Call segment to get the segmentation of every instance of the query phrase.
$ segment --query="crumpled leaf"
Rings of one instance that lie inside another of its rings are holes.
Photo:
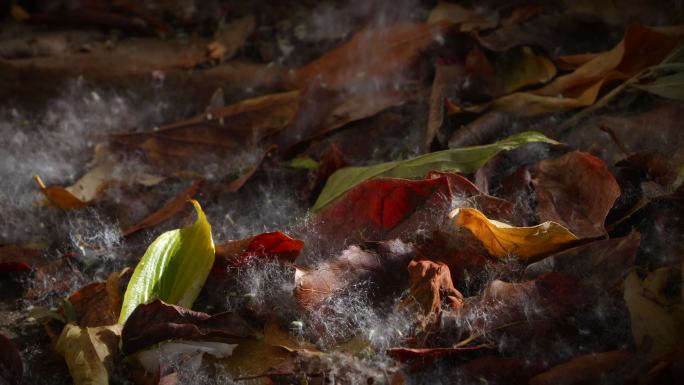
[[[199,179],[194,182],[186,189],[159,209],[146,217],[141,221],[123,230],[122,235],[127,236],[143,229],[155,226],[167,220],[177,213],[182,210],[187,201],[193,198],[198,193],[201,188],[203,183],[203,179]]]
[[[300,253],[304,246],[304,242],[290,237],[280,231],[260,234],[253,237],[228,242],[216,245],[216,264],[237,267],[242,265],[249,260],[253,258],[267,258],[276,259],[282,262],[287,262],[292,263]]]
[[[555,271],[578,280],[587,286],[600,290],[610,290],[623,281],[625,273],[634,265],[641,238],[638,232],[633,232],[625,237],[599,240],[559,252],[527,266],[523,275],[523,279],[532,279],[545,272]]]
[[[90,163],[90,169],[72,185],[67,187],[55,186],[46,186],[38,175],[33,176],[39,187],[49,202],[62,209],[78,209],[92,204],[102,191],[113,185],[124,185],[139,184],[145,186],[153,186],[163,181],[164,177],[134,170],[127,172],[124,177],[113,177],[114,171],[119,165],[119,159],[114,157],[109,146],[105,143],[99,143],[95,146],[93,159]]]
[[[532,182],[534,186],[537,203],[537,210],[541,221],[552,221],[562,225],[581,238],[588,238],[602,236],[606,232],[604,226],[605,219],[620,193],[620,188],[617,182],[602,160],[592,155],[578,151],[574,151],[556,159],[543,160],[534,167],[532,174]]]
[[[501,151],[514,149],[526,143],[535,142],[558,143],[537,132],[530,131],[516,134],[489,145],[452,149],[430,153],[402,161],[389,162],[363,167],[350,167],[339,170],[330,177],[323,190],[312,208],[313,211],[320,211],[350,190],[364,181],[376,177],[421,178],[431,170],[450,171],[464,173],[474,172]]]
[[[166,232],[159,236],[149,247],[136,267],[125,294],[119,319],[119,323],[123,323],[139,304],[143,304],[157,298],[169,303],[190,308],[197,297],[209,273],[214,262],[214,245],[211,233],[211,228],[199,203],[193,200],[197,216],[196,222],[191,226]]]
[[[539,225],[530,227],[514,227],[501,222],[489,219],[478,210],[471,208],[455,209],[450,216],[456,218],[455,224],[466,228],[478,238],[491,255],[502,258],[514,255],[522,261],[530,261],[536,257],[569,247],[578,238],[562,225],[554,222],[545,222]]]
[[[23,374],[23,369],[22,358],[17,347],[12,340],[0,333],[0,379],[3,383],[7,383],[9,385],[21,385]]]
[[[666,285],[647,285],[648,281],[658,280],[659,270],[672,268],[663,268],[649,273],[643,282],[636,272],[630,273],[625,280],[624,287],[624,299],[630,313],[632,333],[634,340],[638,347],[651,345],[647,356],[652,359],[656,358],[669,351],[679,348],[684,342],[684,306],[682,297],[673,298],[673,304],[659,302],[657,298],[668,298],[669,296],[662,292]],[[682,276],[674,276],[681,286]],[[649,289],[654,289],[658,292],[653,292]]]
[[[227,312],[211,315],[168,304],[160,300],[154,300],[150,304],[140,304],[129,317],[123,327],[121,348],[124,354],[130,354],[166,340],[206,341],[218,338],[245,338],[253,335],[253,331],[245,321],[235,313]]]
[[[604,376],[617,369],[621,368],[632,359],[634,354],[632,352],[617,350],[616,351],[593,353],[576,357],[565,363],[552,367],[548,371],[541,373],[529,380],[529,385],[575,385],[593,383],[599,378],[605,380]]]
[[[122,276],[126,271],[120,272],[112,272],[106,282],[94,282],[87,285],[78,290],[69,296],[68,301],[71,305],[77,318],[77,324],[83,327],[95,327],[115,324],[118,320],[121,307],[121,296],[119,290],[119,284]]]
[[[410,287],[409,297],[403,304],[408,305],[414,302],[420,305],[424,315],[438,314],[441,310],[442,302],[446,302],[452,309],[457,309],[461,307],[463,303],[463,296],[458,290],[454,288],[451,278],[451,274],[447,265],[443,263],[424,260],[413,260],[408,264]]]
[[[72,324],[66,324],[55,346],[55,350],[64,357],[75,385],[109,385],[109,371],[112,367],[113,361],[118,352],[118,345],[121,332],[121,324],[97,327],[82,327]]]

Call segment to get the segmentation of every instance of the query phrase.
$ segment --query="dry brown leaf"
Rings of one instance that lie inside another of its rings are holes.
[[[112,156],[109,146],[105,143],[99,143],[95,146],[93,159],[90,164],[90,170],[69,187],[53,186],[46,186],[38,175],[34,177],[40,189],[51,204],[63,209],[78,209],[93,203],[100,193],[112,185],[123,185],[140,184],[146,186],[154,186],[165,179],[162,177],[134,170],[130,170],[125,177],[116,178],[112,173],[117,166],[118,160]]]
[[[534,169],[532,181],[535,191],[539,216],[540,220],[557,222],[567,228],[580,238],[588,238],[601,236],[605,234],[604,222],[607,215],[620,194],[620,188],[617,182],[602,160],[592,155],[578,151],[574,151],[556,159],[550,159],[539,162]]]
[[[383,84],[407,69],[413,61],[417,59],[422,50],[434,43],[437,36],[451,26],[451,22],[439,22],[434,24],[422,24],[402,23],[383,28],[358,32],[346,43],[330,51],[321,57],[299,69],[295,76],[295,82],[301,90],[311,87],[321,87],[326,89],[341,90],[348,89],[350,85],[358,85],[370,82],[387,86],[391,84]]]
[[[118,135],[111,138],[129,146],[143,149],[151,161],[163,169],[180,170],[187,166],[187,159],[200,155],[226,156],[238,149],[257,145],[267,137],[285,129],[292,121],[299,109],[300,95],[298,91],[280,93],[267,95],[245,100],[225,107],[212,110],[189,119],[167,125],[151,132]]]
[[[464,227],[475,235],[492,255],[501,258],[513,255],[524,261],[530,261],[536,257],[569,247],[578,238],[567,229],[555,222],[547,222],[531,227],[513,227],[504,223],[489,219],[478,210],[471,208],[460,208],[451,213],[451,217],[456,217],[455,224]]]
[[[420,305],[424,315],[438,314],[441,310],[442,302],[448,303],[452,308],[457,309],[461,307],[463,303],[463,296],[453,285],[450,271],[447,265],[441,262],[435,262],[424,260],[418,261],[414,260],[409,263],[410,296],[403,304],[408,305],[415,302]]]
[[[185,205],[192,197],[198,193],[204,180],[198,179],[185,190],[162,207],[148,216],[140,222],[133,225],[122,231],[124,237],[143,229],[155,226],[165,221],[183,209]]]
[[[78,324],[83,327],[94,327],[110,325],[117,323],[121,306],[121,294],[119,291],[119,283],[122,273],[117,272],[113,272],[106,282],[93,282],[83,287],[71,295],[68,299],[76,314]]]

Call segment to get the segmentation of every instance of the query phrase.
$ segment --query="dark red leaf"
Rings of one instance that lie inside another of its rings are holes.
[[[212,316],[177,306],[167,304],[158,299],[148,304],[142,304],[137,307],[127,320],[122,331],[122,351],[127,355],[149,346],[170,339],[195,340],[208,340],[214,338],[246,338],[253,334],[252,330],[246,322],[237,315],[229,312],[220,313]]]

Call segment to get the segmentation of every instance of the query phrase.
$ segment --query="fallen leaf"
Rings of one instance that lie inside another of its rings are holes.
[[[556,74],[556,69],[553,63],[547,58],[537,54],[528,46],[524,46],[517,49],[507,52],[498,63],[499,72],[502,73],[505,86],[505,92],[509,93],[526,87],[532,85],[545,83],[554,78]]]
[[[147,304],[141,304],[131,314],[123,326],[121,347],[124,354],[131,354],[166,340],[208,341],[218,338],[244,338],[254,335],[251,327],[240,317],[235,313],[227,312],[211,315],[168,304],[160,300],[155,300]]]
[[[123,230],[123,236],[127,236],[143,229],[153,227],[167,220],[182,210],[186,203],[194,197],[200,190],[203,184],[203,179],[199,179],[194,182],[186,189],[159,209],[146,217],[141,221]]]
[[[157,130],[149,132],[115,135],[112,140],[144,150],[149,160],[163,170],[178,171],[187,167],[187,159],[199,155],[214,154],[218,157],[226,156],[238,149],[259,144],[267,137],[285,129],[293,120],[299,108],[300,96],[298,90],[262,96],[241,101],[231,105],[204,113],[188,119],[161,127]]]
[[[410,288],[409,296],[403,305],[408,305],[414,302],[418,304],[422,310],[424,315],[438,314],[441,310],[443,302],[453,309],[457,309],[461,307],[463,302],[463,296],[459,291],[454,288],[448,266],[443,263],[424,260],[417,261],[413,260],[408,264]]]
[[[37,265],[41,264],[45,261],[42,257],[42,250],[29,247],[24,247],[16,245],[2,245],[0,248],[0,272],[29,271]]]
[[[257,235],[253,237],[228,242],[216,245],[216,261],[215,263],[232,267],[237,267],[241,266],[251,259],[258,258],[276,259],[282,262],[292,263],[300,253],[304,246],[304,242],[290,237],[282,232],[271,232]]]
[[[453,89],[459,89],[464,78],[463,67],[459,65],[448,65],[437,62],[435,66],[435,74],[430,92],[428,121],[426,127],[425,148],[429,148],[436,136],[438,136],[439,130],[443,123],[445,106],[445,98],[450,94]]]
[[[580,238],[588,238],[601,236],[606,234],[604,226],[605,219],[620,194],[620,188],[617,182],[602,160],[592,155],[578,151],[574,151],[556,159],[543,160],[534,167],[532,173],[532,181],[535,191],[538,213],[541,221],[552,221],[564,226]]]
[[[90,169],[72,185],[67,187],[55,186],[46,186],[38,175],[33,176],[42,192],[51,203],[62,209],[78,209],[92,204],[101,192],[114,185],[129,185],[138,184],[146,186],[152,186],[161,182],[165,178],[144,172],[139,172],[130,169],[124,176],[115,176],[115,171],[119,165],[119,160],[113,155],[109,146],[105,143],[99,143],[95,146],[93,159],[90,163]]]
[[[533,279],[543,273],[555,271],[576,279],[586,285],[600,291],[610,290],[623,281],[625,273],[633,266],[640,243],[640,234],[633,231],[630,235],[620,238],[614,238],[594,241],[590,243],[565,250],[538,261],[527,266],[523,274],[524,279]]]
[[[590,15],[566,13],[556,13],[554,14],[543,14],[522,23],[509,24],[495,30],[488,34],[475,34],[476,40],[484,47],[493,51],[504,52],[516,47],[525,46],[542,47],[548,55],[555,55],[559,52],[563,54],[591,52],[599,42],[599,48],[611,43],[611,30],[599,19]]]
[[[628,363],[633,356],[633,353],[626,351],[613,351],[609,352],[593,353],[576,357],[565,363],[553,367],[547,371],[532,378],[529,383],[531,385],[575,385],[593,383],[599,379],[610,382],[610,373],[615,370],[622,368]]]
[[[435,42],[436,36],[449,28],[452,23],[446,22],[438,22],[434,24],[423,24],[401,23],[382,28],[363,30],[354,34],[350,40],[301,68],[296,72],[294,81],[300,89],[306,89],[312,87],[320,87],[336,90],[344,90],[370,81],[382,86],[387,87],[394,77],[406,70],[422,51]],[[374,55],[368,55],[369,49]]]
[[[94,327],[111,325],[116,323],[119,317],[119,313],[121,306],[121,297],[119,291],[119,282],[122,274],[118,272],[113,272],[106,282],[94,282],[87,285],[78,290],[67,299],[75,312],[77,324],[83,327]]]
[[[684,87],[684,45],[680,45],[660,64],[651,67],[638,77],[634,82],[630,82],[630,86],[665,98],[677,100],[684,100],[684,92],[681,91]]]
[[[191,307],[202,287],[214,262],[214,245],[211,233],[211,227],[198,202],[193,200],[193,204],[197,213],[197,221],[191,226],[166,232],[159,236],[149,247],[136,267],[125,294],[119,320],[123,324],[137,306],[158,298],[172,304],[176,304],[185,307]]]
[[[330,177],[313,207],[312,211],[319,211],[332,203],[350,190],[364,181],[376,177],[419,178],[434,170],[467,173],[474,172],[501,151],[511,150],[531,142],[558,143],[536,132],[522,132],[488,145],[452,149],[430,153],[402,161],[389,162],[363,167],[350,167],[339,170]]]
[[[64,357],[75,385],[109,385],[109,371],[112,367],[114,359],[118,352],[118,347],[121,331],[121,325],[114,325],[98,327],[80,327],[73,324],[66,324],[55,346],[55,350]]]
[[[503,258],[513,255],[523,261],[530,261],[540,256],[568,247],[578,239],[575,235],[558,223],[552,222],[545,222],[539,225],[530,227],[513,227],[504,223],[489,219],[478,210],[471,208],[463,208],[454,210],[450,216],[456,217],[455,224],[464,227],[474,234],[482,243],[492,256]]]
[[[679,348],[684,341],[684,308],[681,297],[676,300],[676,304],[667,306],[658,302],[656,298],[665,294],[659,292],[653,293],[644,286],[646,280],[655,278],[657,271],[649,273],[643,282],[635,271],[630,273],[625,280],[624,287],[624,300],[629,310],[634,341],[638,347],[650,345],[648,352],[648,358],[654,359],[672,350]],[[680,281],[682,277],[677,277]]]
[[[573,72],[558,77],[544,87],[532,91],[512,93],[497,99],[490,104],[470,107],[450,106],[450,112],[455,113],[466,111],[480,112],[488,108],[512,112],[520,116],[532,116],[547,113],[567,110],[591,105],[596,102],[602,88],[617,81],[624,81],[636,75],[641,71],[664,60],[671,51],[681,41],[684,31],[681,27],[657,28],[649,28],[634,24],[627,28],[624,39],[611,50],[596,55],[590,60],[576,68]],[[642,55],[647,50],[650,55]]]
[[[22,383],[23,371],[23,363],[22,358],[17,347],[13,341],[2,334],[0,334],[0,366],[2,369],[0,372],[0,379],[10,385],[19,385]]]

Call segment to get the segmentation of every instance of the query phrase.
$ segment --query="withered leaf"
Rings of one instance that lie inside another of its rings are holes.
[[[80,327],[73,324],[66,324],[56,344],[55,350],[64,357],[75,385],[109,385],[109,375],[117,354],[121,331],[121,324],[97,327]]]
[[[556,159],[544,160],[538,163],[533,170],[532,182],[534,186],[540,220],[559,223],[581,238],[597,237],[605,234],[604,221],[614,203],[620,194],[620,188],[617,182],[602,160],[592,155],[578,151],[574,151]]]
[[[78,290],[69,297],[68,300],[76,314],[78,326],[87,327],[92,327],[105,326],[114,324],[118,321],[121,304],[121,294],[119,291],[119,282],[122,274],[118,272],[113,272],[106,282],[94,282],[87,285]]]
[[[424,315],[438,314],[441,310],[443,301],[455,310],[462,306],[463,298],[462,294],[454,288],[451,278],[451,274],[447,265],[443,263],[424,260],[413,260],[409,264],[408,268],[409,272],[410,292],[405,304],[409,304],[414,302],[420,305]]]
[[[124,325],[122,332],[122,351],[126,354],[130,354],[162,341],[171,339],[186,340],[210,340],[214,338],[245,338],[253,335],[253,331],[245,321],[236,314],[228,312],[221,313],[211,316],[205,313],[197,312],[178,306],[167,304],[160,300],[155,300],[147,304],[141,304],[132,313]]]

